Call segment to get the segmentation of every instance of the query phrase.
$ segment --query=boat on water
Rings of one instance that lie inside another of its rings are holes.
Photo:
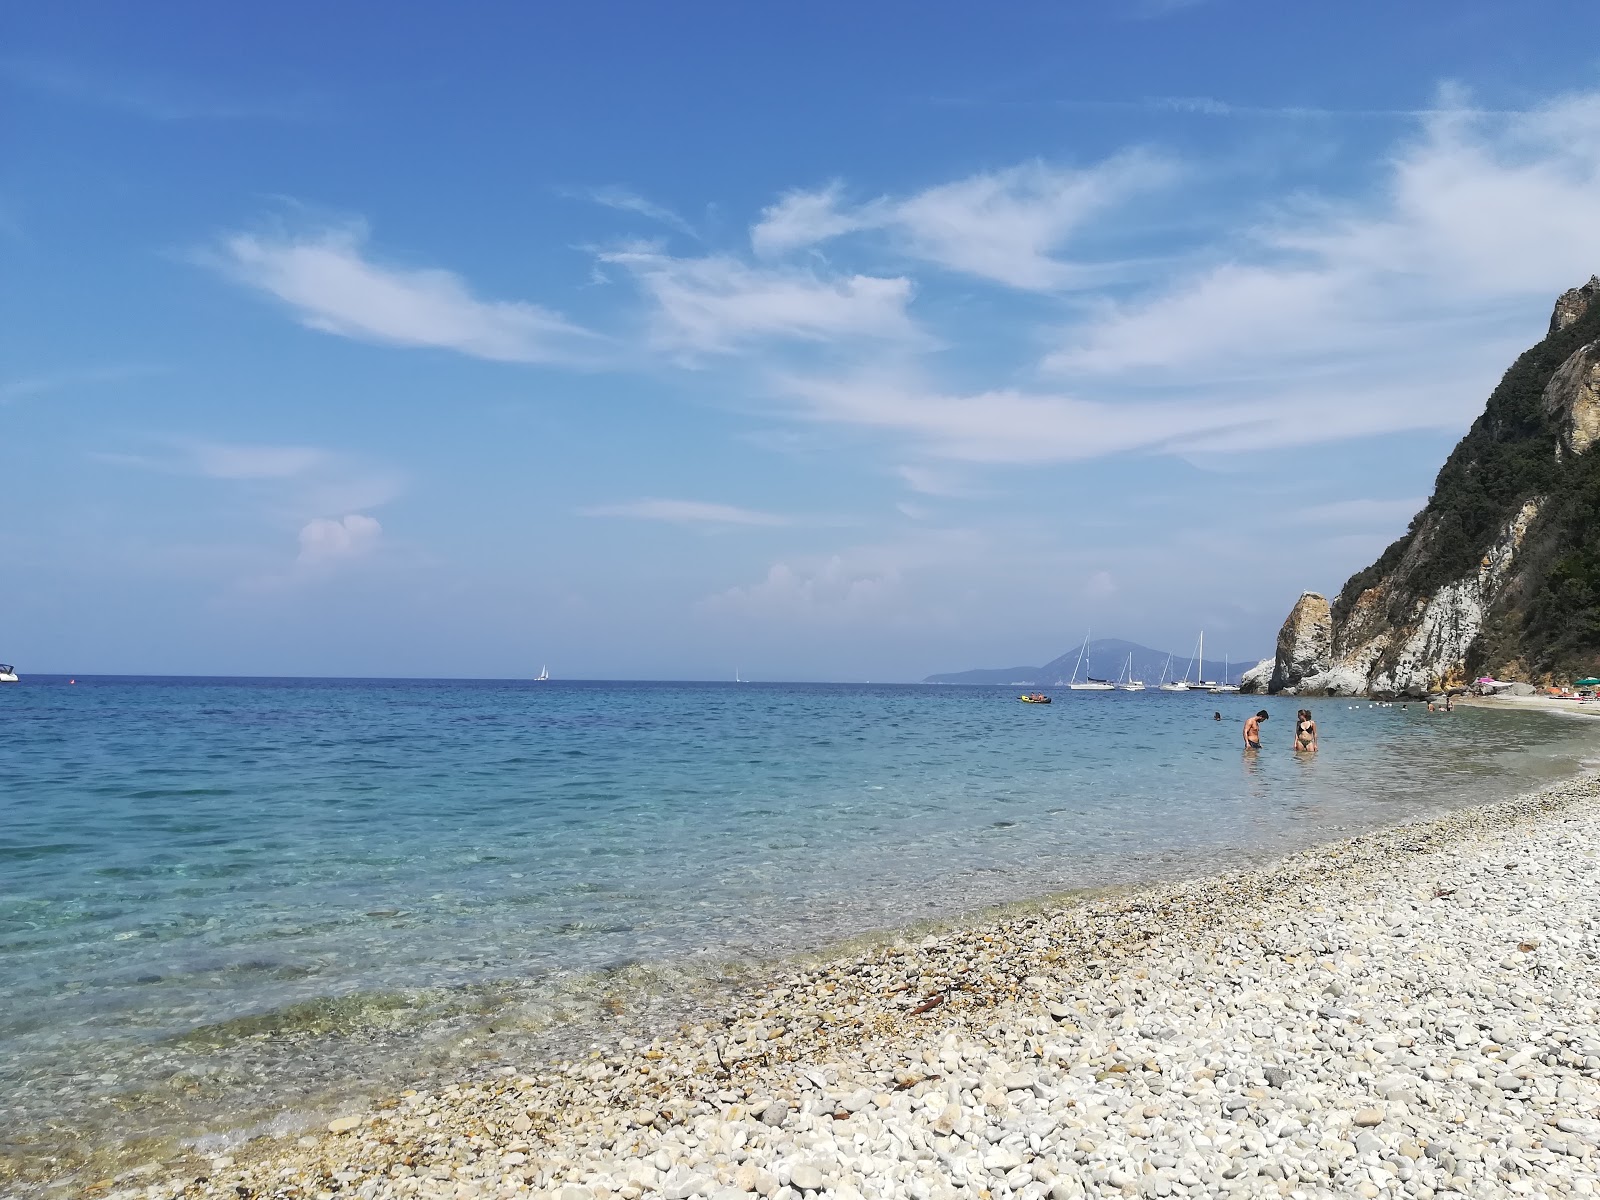
[[[1035,704],[1050,704],[1052,701],[1048,695],[1041,693],[1026,693],[1019,696],[1020,702]]]
[[[1170,652],[1163,667],[1161,679],[1158,685],[1158,690],[1165,692],[1186,692],[1190,688],[1186,682],[1169,679],[1172,656]]]
[[[1241,688],[1229,682],[1231,675],[1231,663],[1225,654],[1223,682],[1209,689],[1215,694],[1230,694],[1239,692]]]
[[[19,678],[14,666],[7,664],[0,664],[0,683],[19,683]]]
[[[1185,681],[1188,685],[1188,690],[1208,692],[1215,692],[1220,685],[1213,681],[1207,681],[1203,679],[1204,667],[1203,650],[1204,644],[1204,634],[1202,629],[1199,635],[1195,656],[1191,661],[1191,670],[1195,676],[1194,682],[1189,682],[1189,672],[1186,670]]]
[[[1067,685],[1068,689],[1074,691],[1106,691],[1115,690],[1115,685],[1106,680],[1096,678],[1086,673],[1089,669],[1087,662],[1087,649],[1092,634],[1091,630],[1086,635],[1071,678]],[[1079,670],[1085,671],[1085,679],[1079,680]]]
[[[542,666],[540,674],[533,680],[536,682],[542,682],[549,681],[550,677],[547,666]]]
[[[1134,692],[1147,690],[1144,681],[1131,678],[1132,655],[1130,650],[1122,675],[1115,686],[1119,690]]]

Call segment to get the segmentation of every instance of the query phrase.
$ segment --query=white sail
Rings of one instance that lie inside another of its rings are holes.
[[[1086,665],[1088,643],[1092,636],[1092,630],[1086,633],[1084,642],[1080,649],[1080,654],[1074,669],[1072,680],[1068,685],[1068,690],[1079,691],[1105,691],[1114,690],[1114,685],[1106,681],[1087,679],[1083,682],[1078,681],[1078,670]]]
[[[1133,654],[1130,650],[1121,678],[1116,685],[1119,690],[1130,691],[1144,691],[1146,686],[1143,681],[1133,679],[1131,673]]]
[[[1162,672],[1162,680],[1158,686],[1158,690],[1165,692],[1184,692],[1189,690],[1188,683],[1170,679],[1169,676],[1172,656],[1170,652]]]

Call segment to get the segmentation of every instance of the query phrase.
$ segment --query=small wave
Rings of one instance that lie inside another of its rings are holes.
[[[45,843],[12,847],[0,846],[0,861],[29,861],[49,857],[53,855],[78,851],[84,848],[81,843]]]
[[[231,796],[237,794],[233,788],[201,787],[196,788],[143,789],[127,793],[127,798],[140,800]]]

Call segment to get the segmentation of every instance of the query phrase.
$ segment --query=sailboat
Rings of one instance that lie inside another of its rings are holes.
[[[1170,652],[1162,672],[1162,680],[1158,686],[1158,690],[1165,692],[1184,692],[1190,689],[1186,682],[1168,679],[1172,658]]]
[[[1192,665],[1196,677],[1194,682],[1190,685],[1190,690],[1197,690],[1209,692],[1215,692],[1220,685],[1214,682],[1204,680],[1204,661],[1203,656],[1204,636],[1203,629],[1199,635],[1195,658]],[[1186,672],[1185,681],[1188,677]]]
[[[1079,669],[1085,666],[1087,651],[1091,633],[1087,633],[1076,663],[1071,681],[1067,685],[1069,690],[1078,691],[1104,691],[1115,690],[1115,685],[1107,681],[1096,679],[1091,676],[1086,677],[1085,681],[1078,681],[1078,675]]]
[[[550,680],[550,678],[547,666],[542,666],[540,674],[535,678],[534,682],[545,682]]]
[[[1119,690],[1134,692],[1145,690],[1146,686],[1143,681],[1131,679],[1132,652],[1130,651],[1121,677],[1116,685]]]
[[[1222,683],[1210,688],[1214,694],[1227,693],[1238,693],[1241,688],[1229,682],[1231,674],[1229,660],[1225,654],[1225,664]]]
[[[735,684],[741,684],[744,682],[740,676],[739,668],[736,667],[735,676]]]

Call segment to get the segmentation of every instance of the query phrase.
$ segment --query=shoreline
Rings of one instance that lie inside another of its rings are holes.
[[[1521,696],[1498,695],[1494,696],[1460,696],[1454,702],[1459,706],[1525,711],[1530,709],[1562,715],[1593,719],[1600,719],[1600,701],[1583,702],[1546,696]]]
[[[82,1194],[115,1197],[276,1195],[292,1180],[306,1196],[340,1187],[360,1196],[443,1194],[434,1185],[466,1183],[468,1195],[549,1195],[564,1200],[736,1194],[795,1196],[810,1192],[812,1158],[832,1161],[832,1195],[874,1194],[833,1137],[864,1128],[895,1129],[923,1143],[907,1163],[935,1165],[912,1180],[883,1180],[898,1194],[977,1195],[974,1189],[952,1188],[951,1143],[981,1110],[1036,1106],[1080,1081],[1065,1064],[1086,1049],[1102,1051],[1086,1082],[1110,1098],[1147,1074],[1160,1081],[1164,1043],[1125,1018],[1138,1006],[1107,1001],[1133,988],[1147,1007],[1194,978],[1270,939],[1269,920],[1292,923],[1329,904],[1417,902],[1430,877],[1508,857],[1497,838],[1516,835],[1529,856],[1556,854],[1551,835],[1581,827],[1587,856],[1600,849],[1600,821],[1582,812],[1600,793],[1600,779],[1581,774],[1529,794],[1292,853],[1268,866],[1070,901],[1026,901],[1011,912],[976,914],[942,933],[849,942],[830,956],[730,986],[733,1007],[721,1019],[644,1040],[623,1040],[528,1075],[507,1067],[426,1093],[412,1092],[343,1114],[320,1134],[257,1139],[213,1159],[197,1153],[153,1170],[88,1184]],[[1072,1196],[1130,1175],[1125,1168],[1083,1163],[1031,1143],[1023,1122],[1024,1151],[1007,1146],[1004,1124],[994,1144],[1003,1179],[1049,1159],[1050,1186],[1030,1194]],[[975,1089],[950,1089],[975,1047],[979,1058],[999,1056],[1034,1081],[1016,1090],[980,1071]],[[1308,944],[1276,961],[1338,979],[1344,959],[1312,952]],[[1599,1057],[1583,1092],[1568,1123],[1600,1117]],[[1156,1154],[1182,1193],[1180,1164],[1202,1152],[1191,1140],[1186,1154]],[[1363,1168],[1368,1152],[1350,1127],[1339,1162]],[[1241,1112],[1272,1095],[1240,1077]],[[1067,1105],[1081,1120],[1108,1106],[1078,1097]],[[1160,974],[1171,957],[1188,964],[1188,976],[1164,981]],[[1148,1059],[1130,1066],[1125,1042],[1142,1041]],[[1592,1005],[1581,1025],[1600,1055]],[[1255,1053],[1259,1067],[1280,1039],[1270,1035]],[[1040,1179],[1002,1184],[1018,1195]],[[1274,1035],[1286,1013],[1270,1004]],[[1410,1172],[1438,1173],[1412,1157]]]
[[[117,1180],[131,1168],[194,1159],[179,1150],[194,1145],[209,1158],[260,1134],[297,1134],[408,1088],[429,1092],[509,1066],[532,1071],[628,1035],[646,1043],[720,1012],[733,1001],[817,963],[868,954],[888,939],[940,934],[1163,882],[1259,869],[1291,852],[1525,791],[1571,774],[1591,755],[1582,727],[1502,711],[1438,723],[1365,714],[1369,736],[1394,739],[1362,774],[1346,775],[1338,748],[1309,763],[1276,763],[1295,777],[1309,765],[1327,782],[1320,802],[1281,804],[1271,778],[1263,784],[1246,760],[1237,784],[1220,788],[1213,803],[1232,823],[1230,835],[1173,848],[1131,846],[1076,854],[1072,842],[1041,856],[1006,843],[956,869],[948,859],[910,881],[899,864],[865,862],[862,893],[875,892],[874,903],[829,912],[831,927],[787,925],[784,936],[703,944],[662,956],[441,983],[402,974],[385,987],[315,990],[290,1004],[259,1003],[201,1024],[182,1022],[150,1038],[85,1042],[88,1054],[6,1063],[0,1111],[8,1127],[0,1142],[0,1192],[26,1186],[41,1195],[45,1179]],[[1451,761],[1432,754],[1435,770],[1419,774],[1405,744],[1424,726],[1460,751]],[[1240,768],[1232,727],[1219,727],[1225,769]],[[1184,800],[1163,790],[1162,812]],[[1509,758],[1493,748],[1516,743]]]

